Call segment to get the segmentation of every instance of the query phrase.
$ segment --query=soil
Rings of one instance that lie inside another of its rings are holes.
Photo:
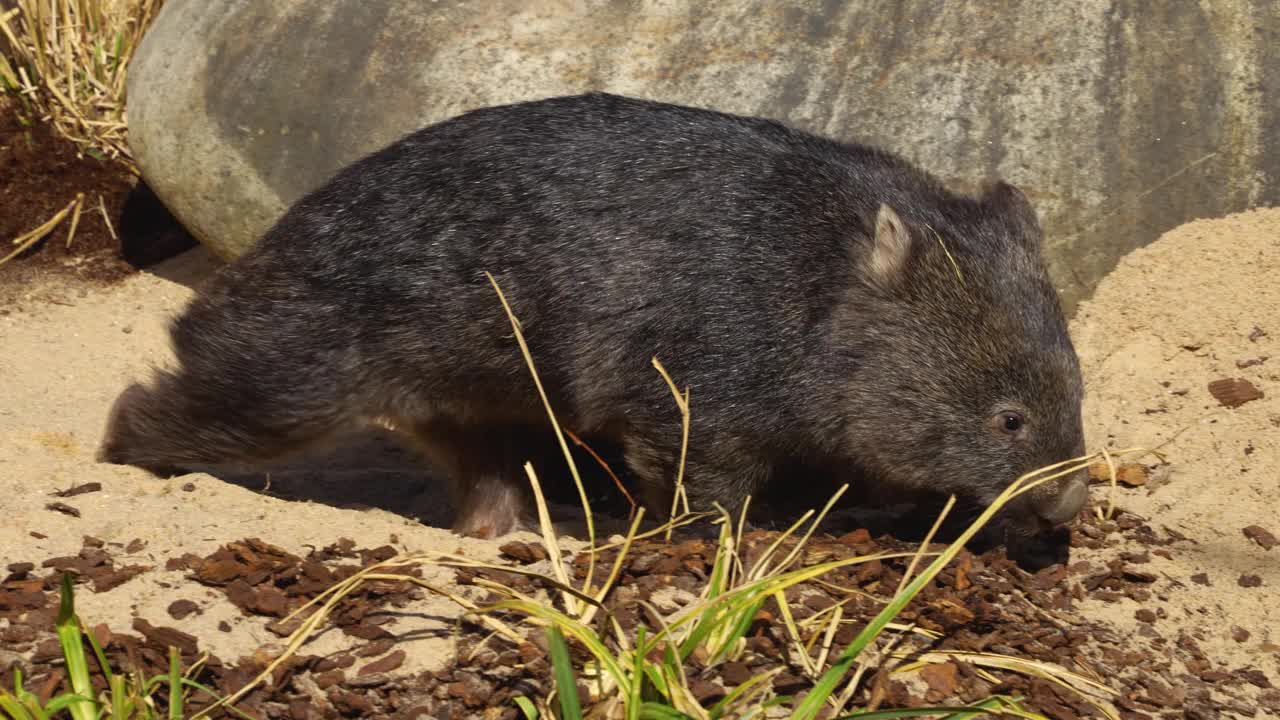
[[[49,296],[32,297],[62,281],[111,285],[138,270],[194,246],[194,242],[144,184],[121,163],[98,158],[54,134],[51,126],[23,115],[10,98],[0,97],[0,220],[0,258],[12,251],[10,241],[40,226],[82,194],[84,200],[74,236],[70,236],[71,216],[35,245],[0,267],[0,305],[8,307],[26,300],[48,301]]]
[[[1089,506],[1070,528],[1070,558],[1033,574],[1020,569],[999,549],[962,555],[902,617],[942,637],[905,643],[902,650],[982,650],[1055,663],[1114,689],[1104,700],[1121,718],[1280,718],[1280,524],[1274,511],[1280,480],[1280,208],[1189,223],[1123,260],[1071,323],[1087,381],[1086,428],[1091,446],[1156,448],[1163,455],[1122,459],[1116,491],[1098,477]],[[283,616],[356,569],[405,551],[450,552],[543,575],[551,571],[539,538],[527,532],[492,543],[453,536],[442,482],[386,436],[372,432],[266,473],[197,473],[161,481],[133,468],[97,465],[92,456],[110,403],[125,384],[169,357],[164,323],[220,264],[199,247],[138,271],[119,247],[104,249],[131,270],[107,277],[81,271],[48,246],[0,273],[0,383],[0,486],[7,514],[0,533],[0,688],[18,664],[32,689],[53,691],[63,669],[51,640],[60,573],[76,578],[78,612],[118,663],[159,673],[171,644],[189,660],[208,652],[200,679],[226,693],[240,687],[282,650]],[[513,696],[544,694],[549,687],[544,643],[537,631],[515,645],[490,635],[447,599],[406,582],[382,582],[340,605],[332,623],[240,706],[260,717],[517,717]],[[854,705],[886,708],[961,701],[986,693],[1022,695],[1028,707],[1054,718],[1103,717],[1081,696],[1027,676],[955,659],[921,670],[873,675]],[[677,610],[705,584],[712,550],[703,532],[636,546],[608,603],[626,628],[645,620],[636,601],[644,598],[663,613]],[[812,684],[786,638],[779,607],[767,604],[758,614],[741,655],[705,668],[693,657],[688,668],[697,697],[709,703],[745,679],[779,667],[772,686],[781,694],[805,693]],[[904,564],[888,560],[849,568],[789,594],[791,614],[800,620],[844,600],[847,625],[836,633],[836,646],[848,641],[898,583]],[[913,547],[873,526],[871,532],[850,526],[812,540],[804,562]],[[480,603],[489,598],[478,573],[424,565],[411,568],[422,582]],[[583,550],[581,518],[557,508],[563,548],[573,555]],[[758,529],[744,542],[747,560],[775,535]],[[539,592],[539,580],[503,575],[528,592]],[[622,523],[601,517],[599,533],[617,533]],[[1097,518],[1112,501],[1111,519]]]

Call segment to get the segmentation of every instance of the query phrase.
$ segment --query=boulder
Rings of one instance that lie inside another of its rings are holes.
[[[835,138],[869,142],[902,153],[962,190],[995,176],[1015,182],[1035,201],[1046,229],[1050,270],[1070,310],[1124,254],[1187,220],[1280,202],[1280,64],[1265,61],[1280,44],[1280,12],[1271,0],[1161,3],[1115,0],[1047,3],[911,0],[786,4],[764,0],[678,1],[365,0],[337,3],[319,0],[168,0],[130,66],[128,115],[130,140],[146,180],[192,233],[224,259],[240,254],[293,202],[345,165],[423,125],[486,105],[596,90],[771,117]]]

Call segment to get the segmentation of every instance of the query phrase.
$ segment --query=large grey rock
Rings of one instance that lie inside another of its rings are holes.
[[[962,189],[994,175],[1016,182],[1036,202],[1047,230],[1051,271],[1070,309],[1123,254],[1185,220],[1280,202],[1280,4],[1273,0],[1016,2],[897,0],[783,4],[766,0],[677,1],[361,0],[168,0],[132,64],[129,87],[129,136],[147,181],[194,234],[224,258],[238,255],[292,203],[342,166],[420,126],[481,106],[595,89],[777,118],[836,138],[865,140],[905,154]]]

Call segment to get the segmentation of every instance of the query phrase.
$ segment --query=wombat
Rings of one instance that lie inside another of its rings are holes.
[[[650,362],[657,356],[678,385],[690,387],[692,420],[685,477],[691,507],[738,509],[769,480],[804,484],[805,477],[776,478],[780,468],[801,464],[860,481],[954,493],[986,504],[1024,472],[1083,454],[1080,371],[1061,310],[1040,258],[1042,231],[1027,197],[1008,183],[995,182],[973,197],[953,193],[934,177],[887,151],[818,137],[775,121],[598,92],[478,109],[415,132],[353,164],[295,204],[250,250],[223,269],[170,327],[178,365],[124,391],[113,406],[99,459],[167,473],[196,464],[270,461],[359,423],[384,422],[409,435],[451,482],[460,533],[492,538],[533,523],[525,459],[546,453],[548,419],[498,296],[484,273],[490,272],[512,304],[559,422],[570,431],[616,442],[651,514],[669,513],[681,446],[681,416],[669,388]],[[1075,517],[1088,494],[1082,474],[1026,494],[1001,517],[1010,537],[1028,538]]]

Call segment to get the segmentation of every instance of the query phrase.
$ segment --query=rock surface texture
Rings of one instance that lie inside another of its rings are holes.
[[[1075,3],[1009,2],[832,2],[790,6],[758,0],[717,2],[483,2],[392,0],[334,3],[315,0],[168,0],[132,64],[129,91],[129,137],[148,183],[198,238],[225,259],[241,253],[294,201],[346,164],[417,128],[480,106],[596,90],[770,117],[835,138],[868,142],[906,155],[961,190],[998,175],[1020,186],[1035,202],[1045,227],[1050,270],[1070,310],[1122,256],[1182,222],[1280,201],[1280,6],[1268,0],[1151,4],[1128,0],[1087,0]]]

